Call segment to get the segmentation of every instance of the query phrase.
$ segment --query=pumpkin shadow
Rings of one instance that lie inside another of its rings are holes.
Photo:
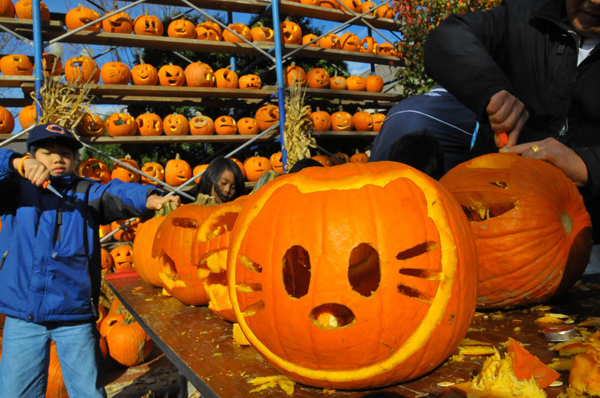
[[[407,398],[407,396],[399,394],[399,393],[384,391],[380,391],[382,392],[370,392],[362,396],[361,398]]]

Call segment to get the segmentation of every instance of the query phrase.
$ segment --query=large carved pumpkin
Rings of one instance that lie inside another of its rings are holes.
[[[210,21],[200,23],[195,26],[196,34],[196,39],[201,40],[220,41],[222,37],[222,30],[220,26],[214,22]]]
[[[189,123],[186,117],[181,114],[174,113],[165,117],[163,123],[163,128],[165,135],[171,136],[176,135],[187,135],[189,131]]]
[[[544,301],[569,287],[579,279],[588,263],[592,244],[590,219],[585,209],[582,198],[575,186],[559,169],[544,161],[525,158],[512,154],[497,153],[479,157],[463,163],[448,172],[440,181],[456,198],[469,218],[476,241],[480,260],[480,272],[478,288],[478,306],[486,308],[502,308]]]
[[[88,57],[81,56],[79,57],[70,58],[65,65],[64,69],[65,75],[65,79],[70,83],[77,83],[81,84],[89,82],[90,83],[97,84],[100,79],[100,69],[94,60]]]
[[[262,87],[262,83],[261,79],[258,75],[252,74],[248,74],[250,75],[244,75],[240,77],[238,82],[240,90],[241,89],[259,89]]]
[[[256,122],[261,132],[266,130],[277,122],[279,121],[279,109],[277,106],[268,104],[262,107],[256,112],[255,117]]]
[[[255,156],[250,157],[245,160],[243,164],[246,175],[247,180],[251,182],[256,182],[266,172],[272,170],[272,166],[269,159],[256,154]]]
[[[312,68],[307,74],[308,87],[313,88],[320,89],[329,88],[330,84],[330,74],[326,69],[322,68]]]
[[[136,270],[141,279],[148,284],[155,287],[164,287],[159,274],[162,270],[159,260],[157,256],[152,256],[152,248],[156,233],[166,215],[163,209],[163,212],[158,211],[156,215],[152,218],[139,225],[133,244],[133,263]]]
[[[211,135],[214,133],[215,129],[214,121],[210,117],[202,115],[201,113],[196,113],[198,114],[189,121],[190,133],[192,135]]]
[[[287,44],[293,44],[297,45],[302,43],[302,32],[301,28],[297,23],[290,21],[285,20],[280,25],[280,29],[282,41]]]
[[[253,38],[249,27],[241,23],[235,23],[228,26],[229,30],[223,30],[223,40],[227,42],[238,43],[244,43],[244,40],[233,33],[231,31],[235,32],[246,40],[252,43]]]
[[[194,24],[190,20],[180,19],[179,20],[175,20],[171,22],[168,28],[167,33],[169,37],[178,38],[196,39],[196,32]]]
[[[450,356],[467,332],[475,307],[477,266],[475,246],[467,221],[458,204],[440,184],[419,171],[396,162],[378,162],[366,164],[349,164],[326,168],[314,167],[280,177],[251,195],[237,219],[229,244],[228,268],[229,290],[236,317],[247,339],[276,369],[296,382],[323,388],[348,389],[374,388],[413,379],[431,371]],[[294,225],[282,230],[278,225]]]
[[[68,11],[65,17],[65,24],[68,29],[76,29],[87,24],[97,20],[101,17],[95,10],[88,8],[82,7],[81,5]],[[100,32],[101,28],[101,22],[98,22],[84,29],[89,31]]]

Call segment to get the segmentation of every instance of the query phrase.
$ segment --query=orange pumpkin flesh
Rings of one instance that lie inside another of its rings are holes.
[[[414,169],[391,161],[363,164],[350,164],[327,168],[309,168],[277,178],[251,195],[237,219],[229,244],[228,267],[229,291],[236,317],[249,341],[276,369],[296,382],[323,388],[348,389],[363,389],[389,385],[416,378],[434,369],[453,352],[467,332],[475,307],[477,268],[475,246],[464,214],[452,196],[436,182]],[[388,240],[380,233],[385,230],[394,231]],[[283,230],[276,225],[294,225]],[[358,219],[369,220],[365,225]]]

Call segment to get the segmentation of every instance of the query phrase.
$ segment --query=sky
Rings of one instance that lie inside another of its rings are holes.
[[[69,10],[76,7],[80,2],[84,7],[95,8],[84,0],[44,0],[44,3],[49,7],[50,12],[65,13]],[[62,58],[63,64],[70,58],[74,56],[78,56],[84,45],[72,44],[64,44],[65,53]],[[369,64],[354,62],[347,62],[351,75],[359,74],[371,68]],[[137,16],[146,13],[148,7],[158,7],[151,5],[139,5],[125,11],[134,19]],[[117,112],[123,106],[117,106],[105,105],[103,106],[96,106],[95,112],[101,115]],[[353,26],[337,34],[340,35],[348,31],[355,34],[360,38],[367,36],[367,28],[363,26]],[[313,24],[321,28],[322,32],[326,32],[338,26],[337,23],[321,20],[314,20]],[[233,13],[233,22],[239,22],[247,24],[254,15],[245,13]],[[21,108],[8,108],[15,117],[15,128],[12,133],[17,133],[21,131],[17,115]],[[89,46],[96,56],[101,53],[108,47],[96,46]],[[22,94],[19,89],[17,92],[5,92],[3,96],[10,97],[21,97]],[[23,54],[28,55],[33,55],[33,48],[23,44]],[[100,67],[104,62],[110,61],[108,54],[96,59]],[[379,30],[386,35],[389,40],[393,42],[397,39],[391,34],[383,30]],[[374,32],[374,38],[379,42],[384,42],[383,38]],[[132,2],[118,2],[118,6],[122,7]],[[211,14],[216,14],[219,12],[206,10]],[[112,8],[112,1],[107,2]],[[99,0],[92,0],[98,4]],[[173,6],[168,8],[176,10]],[[177,8],[177,10],[185,10],[182,8]],[[0,35],[8,35],[5,33],[0,33]],[[197,12],[192,10],[192,14]],[[132,61],[131,56],[128,60]],[[13,4],[17,1],[13,0]],[[220,13],[225,16],[225,13]]]

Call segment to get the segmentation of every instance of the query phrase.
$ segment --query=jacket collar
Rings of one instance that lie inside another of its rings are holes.
[[[547,1],[543,1],[532,13],[531,21],[540,20],[550,22],[550,24],[559,28],[570,35],[574,39],[577,44],[578,42],[578,35],[569,22],[566,10],[566,0],[551,0]]]

